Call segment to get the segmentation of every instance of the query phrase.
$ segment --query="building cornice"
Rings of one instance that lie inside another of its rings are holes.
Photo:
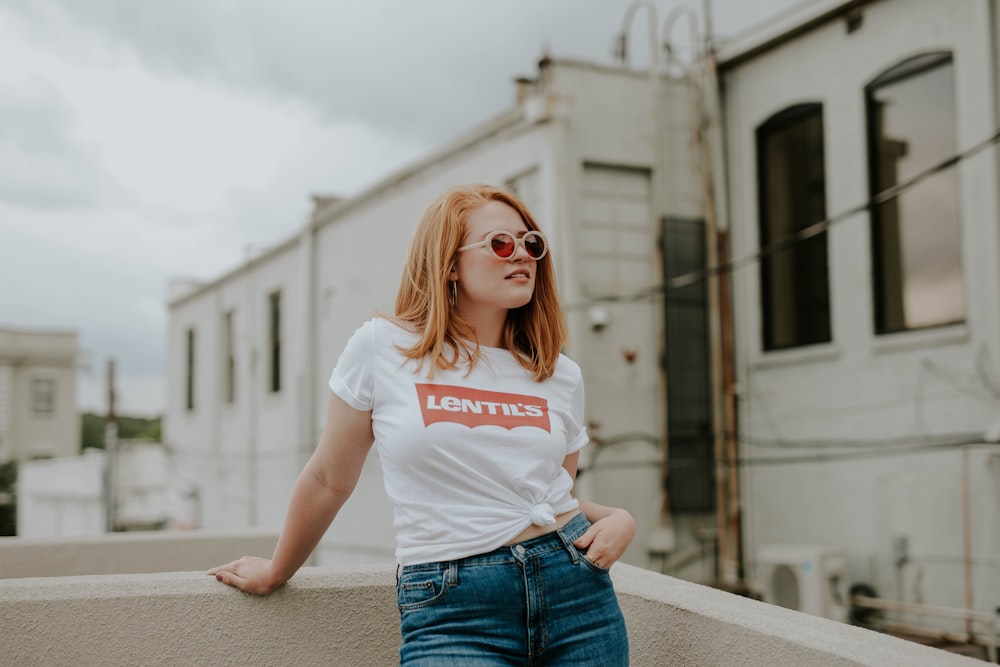
[[[719,45],[716,55],[719,70],[723,72],[831,21],[847,15],[879,0],[815,0],[797,4],[789,9],[728,38]]]

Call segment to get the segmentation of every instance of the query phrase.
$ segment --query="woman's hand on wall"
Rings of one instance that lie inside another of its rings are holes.
[[[208,574],[214,576],[219,581],[249,593],[260,595],[265,595],[280,587],[285,582],[276,578],[272,571],[272,563],[270,559],[249,556],[245,556],[237,560],[211,569]]]

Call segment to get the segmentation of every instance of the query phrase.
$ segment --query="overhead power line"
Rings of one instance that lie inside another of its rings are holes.
[[[967,149],[951,156],[912,176],[874,195],[864,202],[844,210],[833,216],[817,222],[761,247],[753,253],[734,258],[728,261],[669,278],[665,283],[651,286],[629,293],[591,297],[579,302],[567,304],[566,309],[571,310],[586,307],[595,303],[630,302],[645,300],[664,292],[694,285],[714,275],[722,275],[756,262],[762,258],[807,240],[825,232],[834,225],[896,198],[928,178],[955,166],[961,162],[1000,142],[1000,127],[987,138]]]
[[[745,468],[763,466],[836,462],[863,459],[890,458],[901,456],[911,456],[938,451],[958,451],[967,447],[1000,448],[998,444],[984,442],[982,436],[945,442],[927,442],[901,446],[879,447],[849,451],[808,453],[788,455],[725,458],[719,461],[723,467],[736,467]],[[647,460],[616,461],[612,460],[599,460],[586,466],[581,466],[578,470],[578,475],[614,470],[623,470],[649,468],[659,469],[665,464],[661,461]],[[666,463],[669,469],[677,472],[688,469],[715,465],[713,460],[686,456],[682,457],[670,457]]]

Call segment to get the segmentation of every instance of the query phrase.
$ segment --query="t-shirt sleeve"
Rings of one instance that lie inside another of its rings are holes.
[[[336,363],[329,381],[329,385],[332,391],[354,409],[364,411],[371,410],[373,406],[374,388],[374,322],[370,319],[358,329],[348,341]]]
[[[571,421],[567,426],[568,432],[567,455],[579,451],[590,441],[585,425],[585,396],[582,376],[578,376],[578,380],[572,395],[570,405],[570,415]]]

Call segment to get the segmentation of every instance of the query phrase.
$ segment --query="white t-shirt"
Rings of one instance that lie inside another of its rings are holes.
[[[385,489],[393,512],[397,560],[404,565],[457,559],[495,549],[516,537],[530,525],[550,525],[555,516],[580,506],[570,493],[574,482],[562,465],[566,456],[581,449],[589,440],[583,424],[584,398],[581,372],[576,363],[561,354],[552,378],[538,383],[507,349],[480,347],[481,359],[471,370],[460,364],[458,370],[436,370],[433,380],[428,380],[429,360],[416,372],[417,361],[404,358],[399,349],[414,346],[418,336],[385,319],[377,318],[364,323],[349,340],[329,379],[331,389],[353,408],[372,412],[375,443],[382,467]]]

